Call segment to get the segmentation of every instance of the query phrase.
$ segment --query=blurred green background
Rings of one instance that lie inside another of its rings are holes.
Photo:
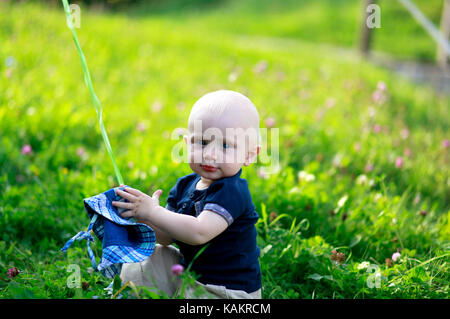
[[[171,152],[179,145],[191,106],[201,95],[216,89],[232,89],[246,94],[258,107],[262,127],[279,129],[280,172],[264,175],[261,161],[244,170],[260,220],[257,225],[263,276],[263,298],[447,298],[449,285],[448,268],[450,228],[449,119],[449,93],[402,76],[361,56],[358,52],[364,8],[361,1],[342,0],[300,1],[237,0],[155,1],[79,1],[82,25],[76,31],[87,60],[96,92],[104,108],[103,118],[114,154],[126,184],[149,193],[163,188],[162,203],[178,178],[191,172],[187,164],[172,161]],[[110,282],[96,273],[91,273],[84,243],[77,243],[66,255],[58,252],[66,241],[89,223],[81,200],[116,186],[114,171],[100,135],[96,113],[83,79],[80,63],[60,1],[0,1],[0,186],[0,298],[110,298],[103,290]],[[397,1],[380,0],[381,28],[373,31],[372,54],[382,53],[395,63],[402,61],[436,68],[436,43]],[[416,1],[416,5],[439,26],[443,1]],[[68,264],[80,264],[84,288],[72,289],[66,285]],[[377,265],[382,286],[371,289],[366,282],[372,278],[366,263]],[[333,260],[333,249],[345,255],[345,261]],[[101,242],[94,247],[97,256],[101,256]],[[392,261],[393,253],[400,252],[402,258]],[[262,152],[270,151],[271,139]]]
[[[162,16],[170,16],[179,22],[211,30],[243,35],[279,37],[306,41],[319,44],[330,44],[347,47],[354,47],[358,45],[360,40],[360,31],[365,10],[366,1],[352,0],[321,0],[317,1],[299,0],[283,0],[279,1],[261,0],[151,0],[144,1],[134,0],[86,0],[74,2],[89,5],[97,10],[106,10],[126,15],[133,18],[147,18]],[[396,57],[434,62],[436,54],[436,45],[434,41],[403,6],[398,1],[386,0],[377,0],[376,4],[381,7],[381,28],[374,31],[373,50],[390,53]],[[437,26],[439,27],[444,1],[440,0],[414,1],[419,9]],[[59,5],[59,1],[42,1],[48,4]]]

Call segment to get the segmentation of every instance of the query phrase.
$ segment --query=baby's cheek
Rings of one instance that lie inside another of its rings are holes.
[[[201,149],[202,148],[198,149],[194,147],[190,147],[192,148],[188,148],[188,161],[191,163],[200,163],[202,162],[203,154]]]
[[[246,150],[243,148],[236,148],[238,149],[234,149],[233,152],[232,156],[234,160],[233,163],[239,164],[244,162],[246,157]]]

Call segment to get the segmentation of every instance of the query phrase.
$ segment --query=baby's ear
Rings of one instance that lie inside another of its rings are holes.
[[[187,144],[187,135],[183,135],[183,139],[186,144]]]
[[[244,166],[248,166],[254,162],[255,162],[257,157],[260,152],[261,148],[261,145],[258,145],[254,147],[253,150],[249,151],[247,155],[246,160],[244,164]]]

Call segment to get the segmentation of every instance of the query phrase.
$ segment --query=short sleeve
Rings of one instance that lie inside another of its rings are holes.
[[[177,210],[177,205],[178,199],[177,200],[178,187],[178,183],[179,185],[178,181],[175,186],[170,190],[167,200],[167,203],[165,208],[171,211],[176,212]]]
[[[228,225],[230,225],[241,215],[245,212],[246,204],[245,196],[245,191],[241,190],[237,183],[223,183],[216,185],[212,191],[206,195],[204,202],[205,204],[202,210],[212,211],[220,215],[227,221]]]

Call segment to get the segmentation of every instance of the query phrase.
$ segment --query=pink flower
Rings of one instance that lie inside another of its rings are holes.
[[[253,71],[254,73],[258,74],[263,72],[267,69],[268,65],[268,64],[265,60],[259,62],[254,66]]]
[[[383,96],[381,92],[380,91],[376,91],[372,94],[372,98],[374,102],[378,103],[382,101]]]
[[[274,126],[275,124],[275,119],[271,117],[270,117],[266,119],[265,123],[268,128],[270,128]]]
[[[398,252],[396,252],[392,255],[392,259],[394,262],[398,260],[401,256],[402,255]]]
[[[373,131],[376,133],[377,133],[381,132],[381,126],[379,124],[375,124],[373,127]]]
[[[6,68],[5,75],[8,79],[9,78],[11,77],[13,73],[13,69],[12,68],[8,68],[7,70]]]
[[[404,151],[404,155],[408,157],[411,156],[411,152],[410,148],[406,148]]]
[[[163,106],[162,102],[158,101],[156,101],[152,104],[151,108],[153,112],[158,113],[163,107]]]
[[[182,273],[184,271],[184,267],[182,265],[178,264],[174,264],[171,269],[171,270],[174,275],[178,275]]]
[[[12,278],[16,277],[19,273],[19,271],[17,267],[11,267],[13,268],[9,268],[7,272],[8,277]]]
[[[377,90],[380,91],[386,91],[386,89],[387,87],[385,82],[381,81],[379,81],[377,85]]]
[[[185,109],[186,105],[186,103],[182,102],[178,102],[180,103],[177,103],[176,107],[178,111],[183,111]]]
[[[82,157],[85,153],[85,149],[84,147],[80,147],[76,150],[78,151],[76,152],[79,157]]]
[[[369,172],[373,171],[374,167],[374,165],[370,163],[368,163],[365,167],[365,172]]]
[[[175,134],[177,134],[179,136],[183,136],[187,133],[185,128],[177,128],[174,130]]]
[[[30,145],[28,144],[27,144],[23,146],[21,151],[22,155],[28,155],[32,153],[32,149]]]
[[[145,131],[147,128],[146,124],[142,122],[140,122],[139,124],[138,122],[137,129],[140,133],[141,132]]]
[[[396,162],[395,160],[395,165],[397,168],[401,168],[403,165],[403,158],[401,157],[397,157]]]
[[[409,136],[409,130],[405,128],[406,129],[402,129],[401,134],[401,136],[403,139],[407,139]]]
[[[257,171],[257,175],[261,178],[265,179],[267,176],[263,168],[261,166]]]
[[[384,82],[380,81],[377,85],[377,89],[373,92],[372,97],[373,101],[378,104],[383,104],[386,100],[387,98],[386,93],[386,85]]]
[[[442,142],[442,146],[445,148],[448,148],[450,145],[450,141],[447,139],[446,139]]]
[[[354,146],[354,150],[357,152],[359,152],[361,147],[360,143],[359,142],[355,142],[353,146]]]
[[[333,98],[327,98],[326,102],[325,100],[325,105],[327,108],[331,108],[335,106],[335,99]]]

